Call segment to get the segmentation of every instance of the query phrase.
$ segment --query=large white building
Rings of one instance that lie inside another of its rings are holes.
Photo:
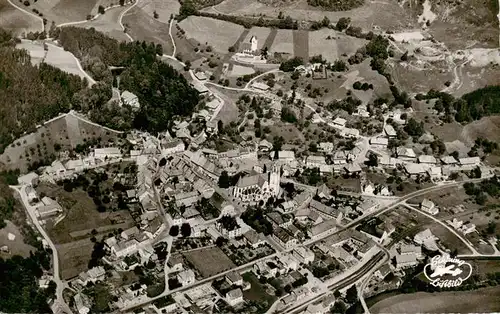
[[[270,197],[278,195],[279,191],[280,177],[279,170],[273,169],[273,171],[263,174],[257,174],[245,177],[241,177],[238,181],[237,185],[234,188],[233,193],[234,197],[245,202],[258,202],[262,200],[267,201]]]

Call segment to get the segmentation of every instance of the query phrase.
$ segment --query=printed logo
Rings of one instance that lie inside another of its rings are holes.
[[[452,258],[447,254],[434,256],[424,269],[424,275],[430,282],[430,284],[436,287],[455,287],[459,286],[471,276],[472,272],[472,266],[468,263],[462,260],[456,258]]]

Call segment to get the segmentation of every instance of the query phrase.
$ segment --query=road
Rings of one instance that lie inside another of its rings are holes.
[[[33,223],[36,227],[38,231],[42,236],[48,244],[52,251],[53,271],[53,281],[57,284],[56,293],[56,299],[57,307],[66,313],[72,313],[69,307],[65,302],[63,296],[63,292],[65,285],[65,283],[60,277],[59,260],[57,248],[39,222],[36,216],[35,211],[35,207],[29,204],[29,201],[26,192],[26,186],[24,185],[22,186],[9,186],[13,189],[20,195],[23,204],[31,219]]]

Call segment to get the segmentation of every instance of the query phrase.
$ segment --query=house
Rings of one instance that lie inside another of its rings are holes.
[[[94,156],[96,159],[103,160],[103,161],[112,158],[121,158],[122,154],[119,148],[117,147],[111,147],[107,148],[96,148],[94,151]]]
[[[418,162],[421,164],[436,164],[437,162],[436,158],[434,156],[430,155],[420,155],[418,158]]]
[[[403,255],[415,255],[417,259],[421,259],[425,256],[422,254],[422,250],[421,246],[418,246],[410,244],[402,244],[400,248],[400,254]]]
[[[301,247],[296,247],[293,251],[293,255],[299,262],[304,264],[308,264],[314,261],[315,257],[314,253],[310,250],[303,246],[299,246]]]
[[[128,91],[123,91],[121,95],[121,97],[122,103],[133,108],[134,109],[140,109],[140,105],[138,97],[134,94]]]
[[[303,313],[306,314],[323,314],[329,311],[325,311],[325,310],[321,304],[316,304],[312,303],[314,304],[309,304]]]
[[[121,232],[120,236],[125,240],[129,240],[139,234],[139,229],[135,226]]]
[[[346,124],[347,121],[345,119],[338,117],[333,120],[333,127],[338,129],[342,129],[345,128]]]
[[[241,289],[239,288],[235,288],[237,289],[230,290],[230,291],[226,293],[226,301],[230,306],[234,306],[238,304],[243,302],[243,294]]]
[[[358,129],[352,128],[343,128],[340,134],[342,137],[349,138],[357,138],[360,136],[360,132]]]
[[[35,187],[38,185],[39,181],[39,176],[35,172],[31,172],[29,173],[18,177],[18,183],[21,185],[30,185],[34,187]]]
[[[80,293],[75,294],[74,299],[74,304],[79,314],[86,314],[90,312],[91,304],[89,298],[85,295],[79,292]]]
[[[441,158],[441,162],[446,165],[454,165],[458,163],[458,161],[452,156],[445,156]]]
[[[201,71],[196,71],[194,74],[197,79],[201,81],[203,81],[207,80],[207,77],[205,73]]]
[[[436,238],[429,229],[426,229],[416,234],[413,239],[415,243],[419,244],[420,245],[424,245],[426,249],[433,251],[437,251],[438,249],[436,242],[435,243]]]
[[[85,169],[84,165],[83,160],[79,159],[74,159],[76,160],[68,160],[64,166],[65,169],[69,171],[73,171],[78,172],[82,171]]]
[[[183,258],[181,254],[174,254],[173,256],[172,254],[168,260],[167,265],[169,269],[169,272],[173,273],[175,272],[179,272],[183,270]]]
[[[292,200],[293,201],[287,201],[280,204],[278,206],[276,209],[277,211],[283,213],[281,214],[286,214],[294,212],[296,203]]]
[[[385,155],[380,158],[379,159],[379,164],[384,167],[389,168],[395,168],[399,161],[398,159]]]
[[[423,199],[423,200],[420,205],[420,209],[432,215],[436,215],[439,211],[439,210],[432,201],[431,201],[427,199]]]
[[[45,219],[58,214],[62,212],[63,210],[61,206],[54,200],[46,196],[41,199],[42,205],[37,207],[36,210],[38,212],[38,216],[42,219]]]
[[[439,179],[443,176],[442,169],[440,166],[432,166],[434,167],[430,167],[427,171],[428,176],[432,179]]]
[[[377,277],[381,280],[385,279],[386,276],[392,271],[389,265],[387,264],[385,264],[379,268],[374,274]]]
[[[422,175],[426,174],[426,168],[423,164],[411,163],[405,163],[404,166],[404,168],[408,176],[413,177],[417,177],[418,175]]]
[[[277,154],[277,159],[281,162],[286,164],[291,163],[294,161],[295,161],[295,154],[293,151],[289,151],[278,151]],[[271,158],[273,158],[275,154],[275,152],[272,152],[271,154]]]
[[[308,234],[311,238],[313,240],[326,236],[333,233],[337,230],[337,224],[335,219],[329,219],[331,220],[326,220],[318,224],[313,226],[308,230]]]
[[[111,253],[115,255],[119,258],[127,256],[132,254],[136,252],[138,249],[139,242],[137,240],[133,239],[131,240],[122,242],[118,242],[112,246],[111,247]]]
[[[279,255],[278,258],[283,267],[288,271],[291,270],[296,270],[299,268],[299,264],[297,260],[294,258],[293,258],[291,254],[287,252],[286,252]]]
[[[467,224],[465,224],[461,227],[461,231],[466,235],[475,231],[476,231],[476,227],[475,224],[471,223]]]
[[[267,84],[260,82],[254,82],[253,84],[252,82],[252,87],[259,90],[266,91],[270,88]]]
[[[403,269],[415,266],[419,263],[415,254],[409,254],[401,255],[403,254],[399,254],[397,255],[396,256],[396,265],[397,269]]]
[[[416,155],[413,149],[412,148],[402,147],[398,147],[397,150],[396,154],[398,158],[407,161],[413,161],[416,159]]]
[[[344,164],[346,164],[348,160],[348,154],[344,151],[337,151],[334,153],[333,160],[333,164],[339,165]]]
[[[328,199],[332,198],[331,191],[326,185],[327,184],[323,184],[317,189],[316,194],[319,197],[323,199]]]
[[[237,272],[236,271],[232,271],[225,275],[225,278],[227,282],[231,285],[243,286],[243,279],[241,275]]]
[[[278,195],[279,191],[280,178],[279,172],[272,171],[265,174],[257,174],[249,176],[244,177],[240,177],[236,185],[233,190],[233,196],[237,199],[239,199],[244,202],[258,202],[261,200],[266,201],[272,196]]]
[[[289,249],[293,247],[297,244],[297,239],[296,239],[289,234],[286,230],[280,227],[274,229],[272,237],[275,241],[286,249]]]
[[[278,212],[275,211],[271,212],[266,215],[268,219],[272,223],[274,227],[280,227],[285,228],[291,225],[292,224],[292,220],[290,216],[281,214]]]
[[[273,148],[273,144],[268,141],[265,139],[264,139],[260,141],[258,147],[262,152],[268,152]]]
[[[222,216],[221,218],[217,220],[215,224],[216,230],[220,232],[222,235],[231,239],[239,236],[242,235],[242,227],[240,226],[235,218],[230,216]]]
[[[369,142],[370,142],[370,145],[381,147],[387,147],[388,143],[388,138],[384,137],[374,137],[376,138],[371,138]]]
[[[362,171],[361,166],[357,163],[349,163],[344,166],[344,170],[349,174],[357,174],[361,172]]]
[[[183,271],[176,275],[179,282],[180,283],[184,286],[189,285],[195,282],[195,275],[193,271],[194,270],[189,269],[184,271]]]
[[[310,223],[313,225],[315,225],[320,223],[324,220],[323,219],[320,214],[316,211],[306,208],[305,208],[296,212],[295,217],[295,219],[302,223]]]
[[[397,133],[393,126],[389,124],[386,124],[384,127],[384,131],[387,137],[389,138],[393,138],[397,136]]]
[[[28,186],[26,186],[25,191],[26,194],[29,202],[31,204],[37,203],[39,201],[38,196],[34,188],[30,185]]]
[[[191,84],[196,91],[200,94],[204,94],[208,92],[209,91],[208,89],[203,83],[198,80],[193,80],[191,83]]]
[[[460,158],[459,161],[460,166],[462,167],[470,170],[476,167],[477,166],[479,166],[480,162],[481,162],[480,157],[469,157],[465,158]]]
[[[306,166],[309,168],[318,168],[323,165],[326,165],[326,161],[324,156],[308,156],[306,159]]]
[[[304,190],[304,191],[294,197],[293,200],[296,205],[296,210],[299,210],[304,208],[308,206],[308,205],[312,199],[312,193],[308,190]]]
[[[88,282],[96,283],[98,281],[103,281],[105,278],[105,270],[102,266],[98,266],[90,269],[86,272],[81,272],[78,277],[79,282],[83,285],[87,285]]]
[[[185,145],[183,141],[178,139],[178,140],[171,141],[164,143],[162,143],[161,148],[161,152],[162,156],[166,156],[185,151]]]

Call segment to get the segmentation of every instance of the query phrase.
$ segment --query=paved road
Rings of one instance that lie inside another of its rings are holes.
[[[57,284],[56,293],[56,299],[57,305],[60,309],[66,313],[72,313],[69,307],[65,302],[63,296],[63,292],[65,285],[65,283],[60,277],[59,263],[58,252],[55,245],[50,238],[46,232],[40,224],[36,216],[35,211],[35,207],[29,204],[29,201],[26,192],[26,186],[25,185],[21,186],[9,186],[18,192],[21,198],[22,202],[32,221],[41,235],[46,240],[50,247],[53,255],[52,259],[53,263],[53,281]]]

